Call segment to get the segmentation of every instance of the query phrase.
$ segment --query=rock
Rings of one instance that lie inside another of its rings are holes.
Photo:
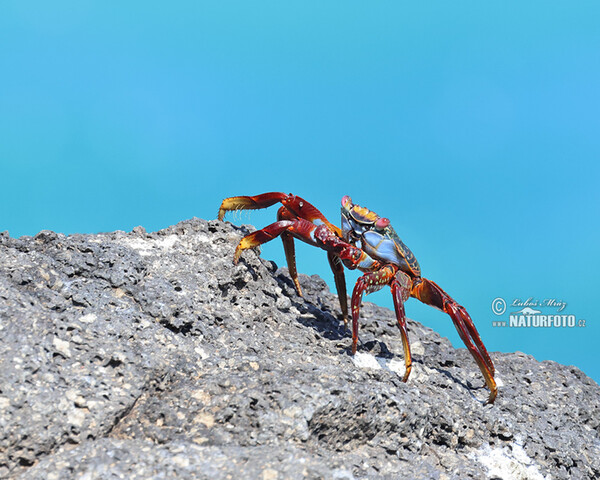
[[[302,478],[521,479],[597,478],[600,474],[600,387],[577,368],[536,360],[523,353],[491,353],[502,385],[495,405],[484,405],[488,393],[476,364],[465,349],[454,349],[446,339],[416,322],[408,321],[414,356],[411,378],[403,384],[402,347],[393,312],[366,302],[362,310],[360,355],[350,356],[350,337],[340,320],[338,300],[319,277],[300,276],[305,298],[297,297],[287,272],[248,250],[237,267],[231,261],[237,240],[252,227],[235,227],[227,223],[191,219],[153,234],[137,226],[133,232],[67,236],[44,230],[34,237],[0,238],[0,478],[46,479],[149,478],[227,478],[298,479]]]

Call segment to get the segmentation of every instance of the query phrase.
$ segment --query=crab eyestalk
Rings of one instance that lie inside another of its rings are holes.
[[[350,196],[346,195],[342,198],[341,202],[342,208],[343,208],[349,211],[351,209],[352,205],[352,201]]]

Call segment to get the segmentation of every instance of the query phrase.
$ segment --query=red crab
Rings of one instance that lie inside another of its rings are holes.
[[[235,250],[234,263],[238,262],[243,250],[258,246],[280,236],[282,240],[290,274],[298,294],[302,295],[296,268],[294,238],[326,250],[329,262],[334,275],[337,292],[344,320],[347,325],[348,306],[343,265],[350,269],[358,269],[365,273],[357,281],[351,298],[352,324],[352,354],[357,352],[359,311],[363,294],[377,291],[386,285],[390,286],[403,345],[406,370],[402,381],[407,381],[412,367],[410,347],[407,332],[404,304],[409,297],[413,297],[446,313],[450,316],[460,336],[481,370],[490,392],[488,403],[493,403],[497,394],[497,387],[494,379],[495,369],[487,351],[467,311],[434,282],[422,277],[419,264],[411,251],[400,239],[390,224],[389,220],[363,207],[353,204],[349,196],[344,196],[342,200],[342,228],[338,227],[329,222],[319,210],[307,201],[295,195],[272,192],[253,196],[237,196],[223,200],[217,217],[222,221],[227,211],[242,209],[262,209],[279,202],[283,205],[277,211],[277,222],[242,238]]]

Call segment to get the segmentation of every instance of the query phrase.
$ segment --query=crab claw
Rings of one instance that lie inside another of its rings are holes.
[[[474,324],[466,310],[454,300],[434,282],[424,278],[421,278],[415,282],[411,291],[411,295],[424,303],[439,309],[448,314],[451,318],[461,338],[481,370],[490,393],[487,403],[493,403],[497,395],[497,386],[494,379],[495,369],[492,361],[484,345]]]
[[[223,200],[218,213],[218,219],[222,221],[227,211],[245,209],[259,209],[266,208],[276,203],[284,200],[289,195],[279,192],[271,192],[253,196],[244,196],[230,197]]]

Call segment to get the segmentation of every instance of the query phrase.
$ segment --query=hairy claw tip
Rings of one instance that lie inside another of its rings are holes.
[[[240,249],[238,252],[237,248],[234,254],[233,263],[235,265],[237,265],[241,256],[242,251]]]

